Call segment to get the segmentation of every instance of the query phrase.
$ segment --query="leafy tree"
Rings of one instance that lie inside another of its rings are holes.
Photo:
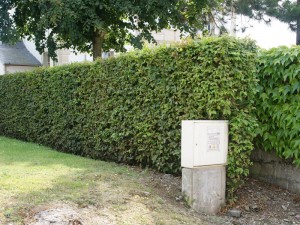
[[[11,43],[16,42],[19,38],[14,26],[12,22],[12,20],[10,20],[9,8],[7,0],[3,0],[0,4],[0,41],[2,41],[6,43]]]
[[[205,23],[199,15],[203,9],[209,5],[212,7],[209,0],[165,0],[161,1],[155,0],[1,0],[0,5],[0,40],[8,42],[14,42],[17,36],[34,40],[37,50],[41,53],[48,47],[49,54],[52,58],[56,57],[55,50],[63,48],[72,48],[80,52],[93,52],[94,59],[101,56],[103,50],[107,50],[112,48],[118,51],[125,51],[124,47],[125,43],[129,42],[135,47],[141,47],[143,40],[154,41],[151,32],[160,30],[164,28],[172,27],[181,31],[195,34],[197,28],[202,27]]]

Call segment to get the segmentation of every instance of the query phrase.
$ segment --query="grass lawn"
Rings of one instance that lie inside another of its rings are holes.
[[[72,207],[80,216],[83,221],[91,220],[82,224],[171,224],[212,224],[202,220],[199,215],[188,209],[183,201],[176,201],[175,197],[180,195],[180,187],[170,185],[176,177],[164,184],[164,175],[141,169],[95,160],[58,152],[45,147],[0,136],[0,224],[32,224],[26,221],[34,221],[35,215],[42,210],[56,208],[62,205]],[[105,219],[108,223],[99,223]]]

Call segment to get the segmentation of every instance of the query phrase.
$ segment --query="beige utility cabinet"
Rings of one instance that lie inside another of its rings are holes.
[[[228,121],[224,121],[206,120],[183,120],[182,123],[181,155],[181,166],[187,168],[192,168],[201,166],[218,165],[223,165],[227,164],[228,140]]]

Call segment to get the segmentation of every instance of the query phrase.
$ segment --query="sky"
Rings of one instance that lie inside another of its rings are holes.
[[[274,18],[271,18],[271,22],[269,25],[264,23],[265,22],[251,21],[248,19],[238,16],[237,19],[237,24],[242,24],[248,27],[245,32],[237,31],[236,37],[249,37],[255,40],[260,47],[267,49],[284,45],[288,46],[295,45],[296,41],[296,33],[291,31],[288,27],[288,24],[283,23],[278,20]]]

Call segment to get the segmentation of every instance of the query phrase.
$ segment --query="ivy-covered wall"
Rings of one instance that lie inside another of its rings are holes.
[[[257,117],[259,121],[258,137],[256,139],[256,143],[258,148],[270,151],[276,151],[277,155],[283,158],[293,160],[295,164],[300,165],[300,46],[295,46],[290,48],[286,47],[273,48],[273,49],[266,51],[262,51],[259,56],[259,61],[257,74],[259,81],[258,94],[255,102],[257,110],[256,111]]]
[[[227,172],[227,197],[232,198],[236,189],[242,183],[242,177],[248,174],[250,162],[249,156],[253,147],[252,143],[256,121],[253,115],[253,107],[257,84],[255,76],[256,48],[254,43],[246,39],[241,40],[228,37],[220,38],[205,38],[201,41],[168,48],[164,47],[129,53],[116,58],[89,64],[76,64],[48,69],[42,69],[27,73],[10,75],[0,77],[0,134],[46,145],[58,150],[105,160],[110,160],[151,167],[163,172],[180,173],[180,154],[181,120],[230,120],[230,136]]]

